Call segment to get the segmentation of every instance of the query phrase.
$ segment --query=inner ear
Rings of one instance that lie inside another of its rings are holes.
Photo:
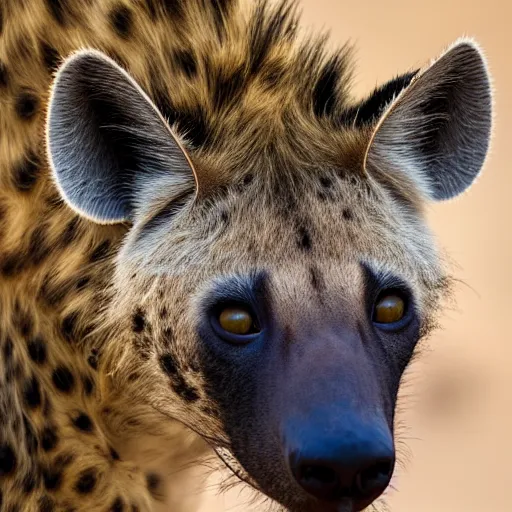
[[[185,190],[197,191],[197,183],[191,162],[165,120],[150,99],[132,78],[112,60],[100,52],[88,50],[76,53],[61,66],[54,83],[49,106],[47,126],[47,142],[49,158],[54,176],[61,193],[68,204],[81,214],[98,222],[120,222],[133,219],[136,206],[156,184],[159,177],[172,184],[170,193],[182,196]]]
[[[492,125],[492,99],[490,81],[485,61],[480,50],[472,41],[463,40],[455,44],[430,66],[414,78],[409,86],[401,92],[380,119],[374,131],[366,153],[365,168],[370,174],[373,169],[388,173],[406,173],[416,184],[426,197],[436,200],[450,199],[468,188],[480,173],[488,151]]]

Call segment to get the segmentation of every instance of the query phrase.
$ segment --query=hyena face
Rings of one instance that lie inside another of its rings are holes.
[[[130,397],[184,423],[207,440],[238,475],[292,511],[363,511],[387,488],[395,465],[394,412],[400,380],[418,341],[431,324],[446,281],[421,209],[425,199],[448,199],[467,189],[479,172],[486,155],[491,124],[490,89],[482,56],[472,43],[463,40],[424,71],[402,77],[344,113],[349,122],[329,124],[314,112],[291,102],[273,110],[274,118],[254,116],[217,154],[197,149],[188,156],[157,109],[133,80],[113,62],[97,52],[80,52],[66,61],[57,76],[49,108],[48,145],[54,176],[64,198],[76,210],[96,222],[128,222],[131,226],[118,257],[109,312],[109,369]],[[252,133],[263,133],[264,144],[250,139]]]

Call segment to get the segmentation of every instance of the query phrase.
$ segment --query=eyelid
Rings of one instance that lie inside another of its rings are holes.
[[[370,265],[364,262],[361,262],[361,266],[363,275],[363,292],[366,297],[368,307],[371,310],[376,299],[384,290],[398,290],[410,299],[413,299],[414,296],[410,287],[405,280],[389,271],[383,272],[378,271]]]

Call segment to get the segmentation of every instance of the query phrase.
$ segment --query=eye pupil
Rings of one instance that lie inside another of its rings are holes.
[[[375,306],[374,317],[375,322],[386,324],[397,322],[402,319],[405,313],[405,302],[398,294],[389,294],[381,297],[377,302]]]
[[[231,307],[223,309],[219,316],[219,323],[222,328],[223,329],[231,334],[244,335],[254,332],[254,323],[252,315],[246,310],[242,308]]]

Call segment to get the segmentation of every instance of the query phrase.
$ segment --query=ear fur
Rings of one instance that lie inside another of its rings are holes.
[[[185,190],[197,191],[197,181],[193,167],[183,148],[154,104],[132,77],[110,58],[96,50],[82,50],[70,56],[59,68],[52,87],[46,125],[47,151],[53,177],[63,198],[78,213],[98,223],[114,223],[133,220],[137,205],[147,200],[160,178],[171,184],[172,193],[182,197]]]
[[[486,62],[481,49],[471,39],[460,39],[444,52],[439,58],[413,78],[409,86],[400,92],[381,117],[373,133],[365,155],[364,166],[368,173],[375,167],[386,172],[405,172],[412,178],[424,196],[432,200],[445,200],[455,197],[470,187],[481,171],[488,152],[492,128],[492,89]]]

